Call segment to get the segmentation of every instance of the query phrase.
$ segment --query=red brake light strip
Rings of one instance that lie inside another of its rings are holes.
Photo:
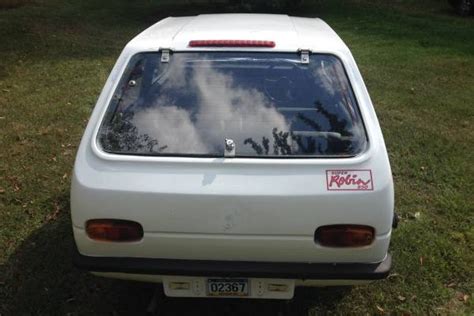
[[[275,47],[275,41],[253,40],[193,40],[189,42],[189,47],[266,47],[271,48]]]

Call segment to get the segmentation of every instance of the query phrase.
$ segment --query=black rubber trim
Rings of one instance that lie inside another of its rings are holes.
[[[395,211],[393,214],[392,228],[396,229],[398,227],[399,223],[399,216]]]
[[[82,255],[76,250],[73,260],[75,265],[81,269],[98,272],[115,272],[141,274],[164,275],[201,276],[246,277],[257,277],[299,279],[344,280],[374,280],[386,278],[390,271],[392,260],[389,253],[385,260],[379,263],[340,263],[336,264],[320,263],[293,263],[271,262],[225,261],[191,260],[160,259],[121,257],[95,257]]]

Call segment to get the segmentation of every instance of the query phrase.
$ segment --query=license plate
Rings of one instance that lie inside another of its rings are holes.
[[[241,297],[249,295],[249,288],[247,279],[208,279],[207,283],[208,293],[209,296],[228,296]]]

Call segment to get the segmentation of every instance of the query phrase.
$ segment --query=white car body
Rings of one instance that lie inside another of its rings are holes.
[[[383,137],[369,94],[349,49],[329,26],[319,19],[257,14],[218,14],[164,19],[144,31],[127,44],[114,67],[97,102],[77,152],[71,188],[71,207],[73,230],[78,252],[76,261],[79,266],[104,276],[153,282],[164,282],[167,295],[205,297],[205,277],[251,277],[251,297],[288,298],[292,296],[294,285],[331,285],[352,284],[385,277],[390,269],[389,245],[394,215],[394,197],[392,176]],[[194,51],[250,51],[327,53],[338,57],[343,65],[353,90],[367,134],[368,146],[362,153],[350,158],[278,159],[225,157],[219,158],[119,155],[106,153],[97,142],[98,130],[117,85],[130,59],[138,52],[156,52],[164,49],[181,52]],[[370,245],[362,247],[336,248],[315,244],[315,230],[321,226],[334,224],[368,225],[375,229],[375,239]],[[114,218],[134,221],[143,225],[144,235],[140,241],[126,243],[102,242],[89,238],[85,230],[86,221],[99,218]],[[272,40],[277,44],[272,48],[232,47],[193,48],[188,45],[191,40]],[[268,293],[257,289],[272,280],[288,285],[288,293]],[[361,266],[378,276],[339,274],[331,266],[342,267],[355,271]],[[370,184],[362,189],[354,182],[336,183],[337,175],[341,172]],[[174,291],[168,285],[174,280],[186,280],[192,284],[191,289]],[[215,267],[226,262],[238,264],[218,273]],[[155,259],[168,265],[154,272],[152,268]],[[312,275],[309,267],[313,264],[322,268],[321,272]],[[115,259],[115,263],[109,267],[105,260]],[[295,273],[283,274],[286,266]],[[187,262],[194,267],[180,269]],[[252,263],[260,264],[252,271]],[[137,264],[144,258],[145,266]]]

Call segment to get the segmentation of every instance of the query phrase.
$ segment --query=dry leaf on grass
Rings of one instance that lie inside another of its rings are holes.
[[[384,309],[378,305],[376,305],[377,310],[382,314],[385,313]]]
[[[457,299],[462,302],[466,303],[468,301],[469,297],[470,296],[466,294],[461,292],[457,292],[456,295]]]
[[[13,188],[14,192],[22,191],[21,190],[21,184],[17,177],[13,176],[8,176],[7,178],[10,182]]]
[[[54,209],[53,213],[47,215],[46,220],[49,221],[56,220],[58,218],[59,214],[61,211],[61,209],[58,203],[56,201],[54,204],[55,209]]]

